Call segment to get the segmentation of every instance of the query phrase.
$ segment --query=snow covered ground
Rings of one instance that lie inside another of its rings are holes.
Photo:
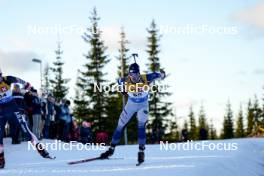
[[[226,144],[231,143],[237,145],[237,150],[229,151],[223,151],[215,150],[211,151],[207,148],[203,151],[193,150],[187,151],[169,150],[171,151],[160,150],[160,145],[148,145],[146,151],[146,162],[139,167],[135,166],[137,158],[137,153],[138,149],[137,145],[118,146],[112,160],[105,160],[75,165],[67,165],[67,161],[98,156],[101,151],[79,151],[75,150],[71,151],[50,151],[51,155],[56,155],[56,160],[49,160],[41,158],[36,152],[27,150],[27,143],[25,142],[19,145],[11,145],[10,139],[5,139],[5,145],[6,167],[4,170],[0,170],[0,176],[19,176],[23,175],[30,176],[36,175],[41,176],[54,176],[58,175],[69,176],[90,175],[97,176],[101,175],[108,176],[118,176],[122,175],[137,176],[144,176],[148,175],[155,176],[171,176],[169,175],[178,176],[184,175],[193,176],[232,176],[236,175],[241,176],[264,176],[264,138],[260,138],[256,139],[252,138],[250,139],[239,139],[219,141],[209,141],[212,145],[222,143]]]

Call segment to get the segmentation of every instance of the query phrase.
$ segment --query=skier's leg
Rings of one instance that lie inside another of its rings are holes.
[[[131,119],[133,115],[136,111],[136,107],[134,107],[132,103],[127,103],[120,116],[119,119],[117,127],[114,132],[111,143],[113,145],[117,145],[119,142],[124,129],[127,125],[128,123]]]
[[[146,143],[146,125],[148,118],[148,107],[145,106],[139,110],[137,114],[138,124],[138,140],[139,146],[144,146]]]
[[[5,125],[7,121],[6,115],[5,112],[2,111],[1,106],[0,108],[0,169],[2,169],[6,166],[5,165],[4,150],[3,141],[5,126]]]
[[[18,123],[12,123],[14,122],[9,120],[8,122],[10,127],[10,135],[12,139],[12,144],[20,144],[19,136],[20,128]]]
[[[42,157],[46,158],[50,158],[49,154],[43,147],[39,142],[38,139],[30,130],[25,119],[25,114],[24,114],[20,112],[14,112],[14,116],[13,120],[20,124],[22,131],[22,132],[26,134],[27,136],[31,141],[31,142],[36,148],[38,152]]]
[[[113,155],[115,147],[119,142],[124,129],[132,117],[134,113],[135,113],[137,109],[136,108],[133,104],[128,102],[122,112],[119,119],[117,127],[114,132],[112,139],[110,148],[105,152],[100,155],[101,159],[106,159],[110,156]]]
[[[3,141],[5,129],[6,121],[7,123],[7,118],[6,118],[0,114],[0,153],[3,153],[4,152]]]
[[[138,124],[138,139],[139,147],[138,158],[138,162],[139,164],[143,162],[144,162],[145,156],[144,152],[145,148],[146,140],[146,125],[148,118],[148,107],[146,104],[144,107],[139,110],[137,114]]]
[[[10,119],[10,122],[12,119],[12,123],[14,123],[15,125],[15,123],[20,125],[22,131],[32,143],[34,146],[38,143],[38,139],[37,138],[30,130],[25,119],[25,115],[22,113],[17,111],[15,112],[14,113],[14,118]]]

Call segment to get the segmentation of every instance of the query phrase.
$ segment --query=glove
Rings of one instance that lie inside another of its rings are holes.
[[[161,75],[161,79],[163,79],[167,76],[166,75],[165,71],[161,69],[160,71]]]

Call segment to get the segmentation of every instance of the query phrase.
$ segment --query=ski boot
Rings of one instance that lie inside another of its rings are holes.
[[[52,159],[49,154],[40,143],[37,143],[36,146],[36,148],[38,152],[43,158],[47,158]]]
[[[145,147],[143,146],[139,146],[138,158],[138,162],[137,166],[138,166],[144,162],[145,158],[145,154],[144,153]]]
[[[0,169],[3,169],[5,167],[5,163],[4,152],[2,153],[0,153]]]
[[[100,155],[100,159],[107,159],[111,156],[113,155],[115,149],[115,145],[111,144],[108,150]]]

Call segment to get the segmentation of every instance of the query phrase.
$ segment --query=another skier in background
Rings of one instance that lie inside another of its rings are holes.
[[[123,91],[128,95],[128,99],[127,103],[122,112],[120,116],[116,130],[114,132],[112,139],[111,144],[109,148],[106,152],[102,153],[100,157],[102,159],[106,159],[114,154],[115,147],[119,142],[124,129],[134,114],[137,113],[138,125],[138,141],[139,145],[138,160],[138,164],[144,162],[145,157],[144,153],[146,141],[146,131],[145,127],[148,119],[148,111],[149,105],[148,101],[149,93],[149,89],[145,90],[146,86],[149,86],[151,82],[159,78],[164,79],[165,77],[165,72],[161,70],[161,73],[155,72],[149,74],[141,75],[139,66],[136,62],[129,66],[129,75],[124,78],[119,78],[118,83],[124,88]]]
[[[16,103],[13,98],[11,88],[11,84],[13,83],[17,83],[22,84],[24,88],[29,90],[30,88],[30,84],[26,82],[21,79],[11,76],[9,76],[3,77],[2,72],[0,69],[0,168],[4,168],[5,164],[4,151],[3,143],[3,139],[6,121],[10,121],[14,124],[20,124],[22,131],[27,134],[32,143],[36,148],[40,155],[45,158],[51,158],[48,153],[38,141],[37,137],[30,131],[27,124],[25,120],[25,114],[22,113],[19,109]]]

